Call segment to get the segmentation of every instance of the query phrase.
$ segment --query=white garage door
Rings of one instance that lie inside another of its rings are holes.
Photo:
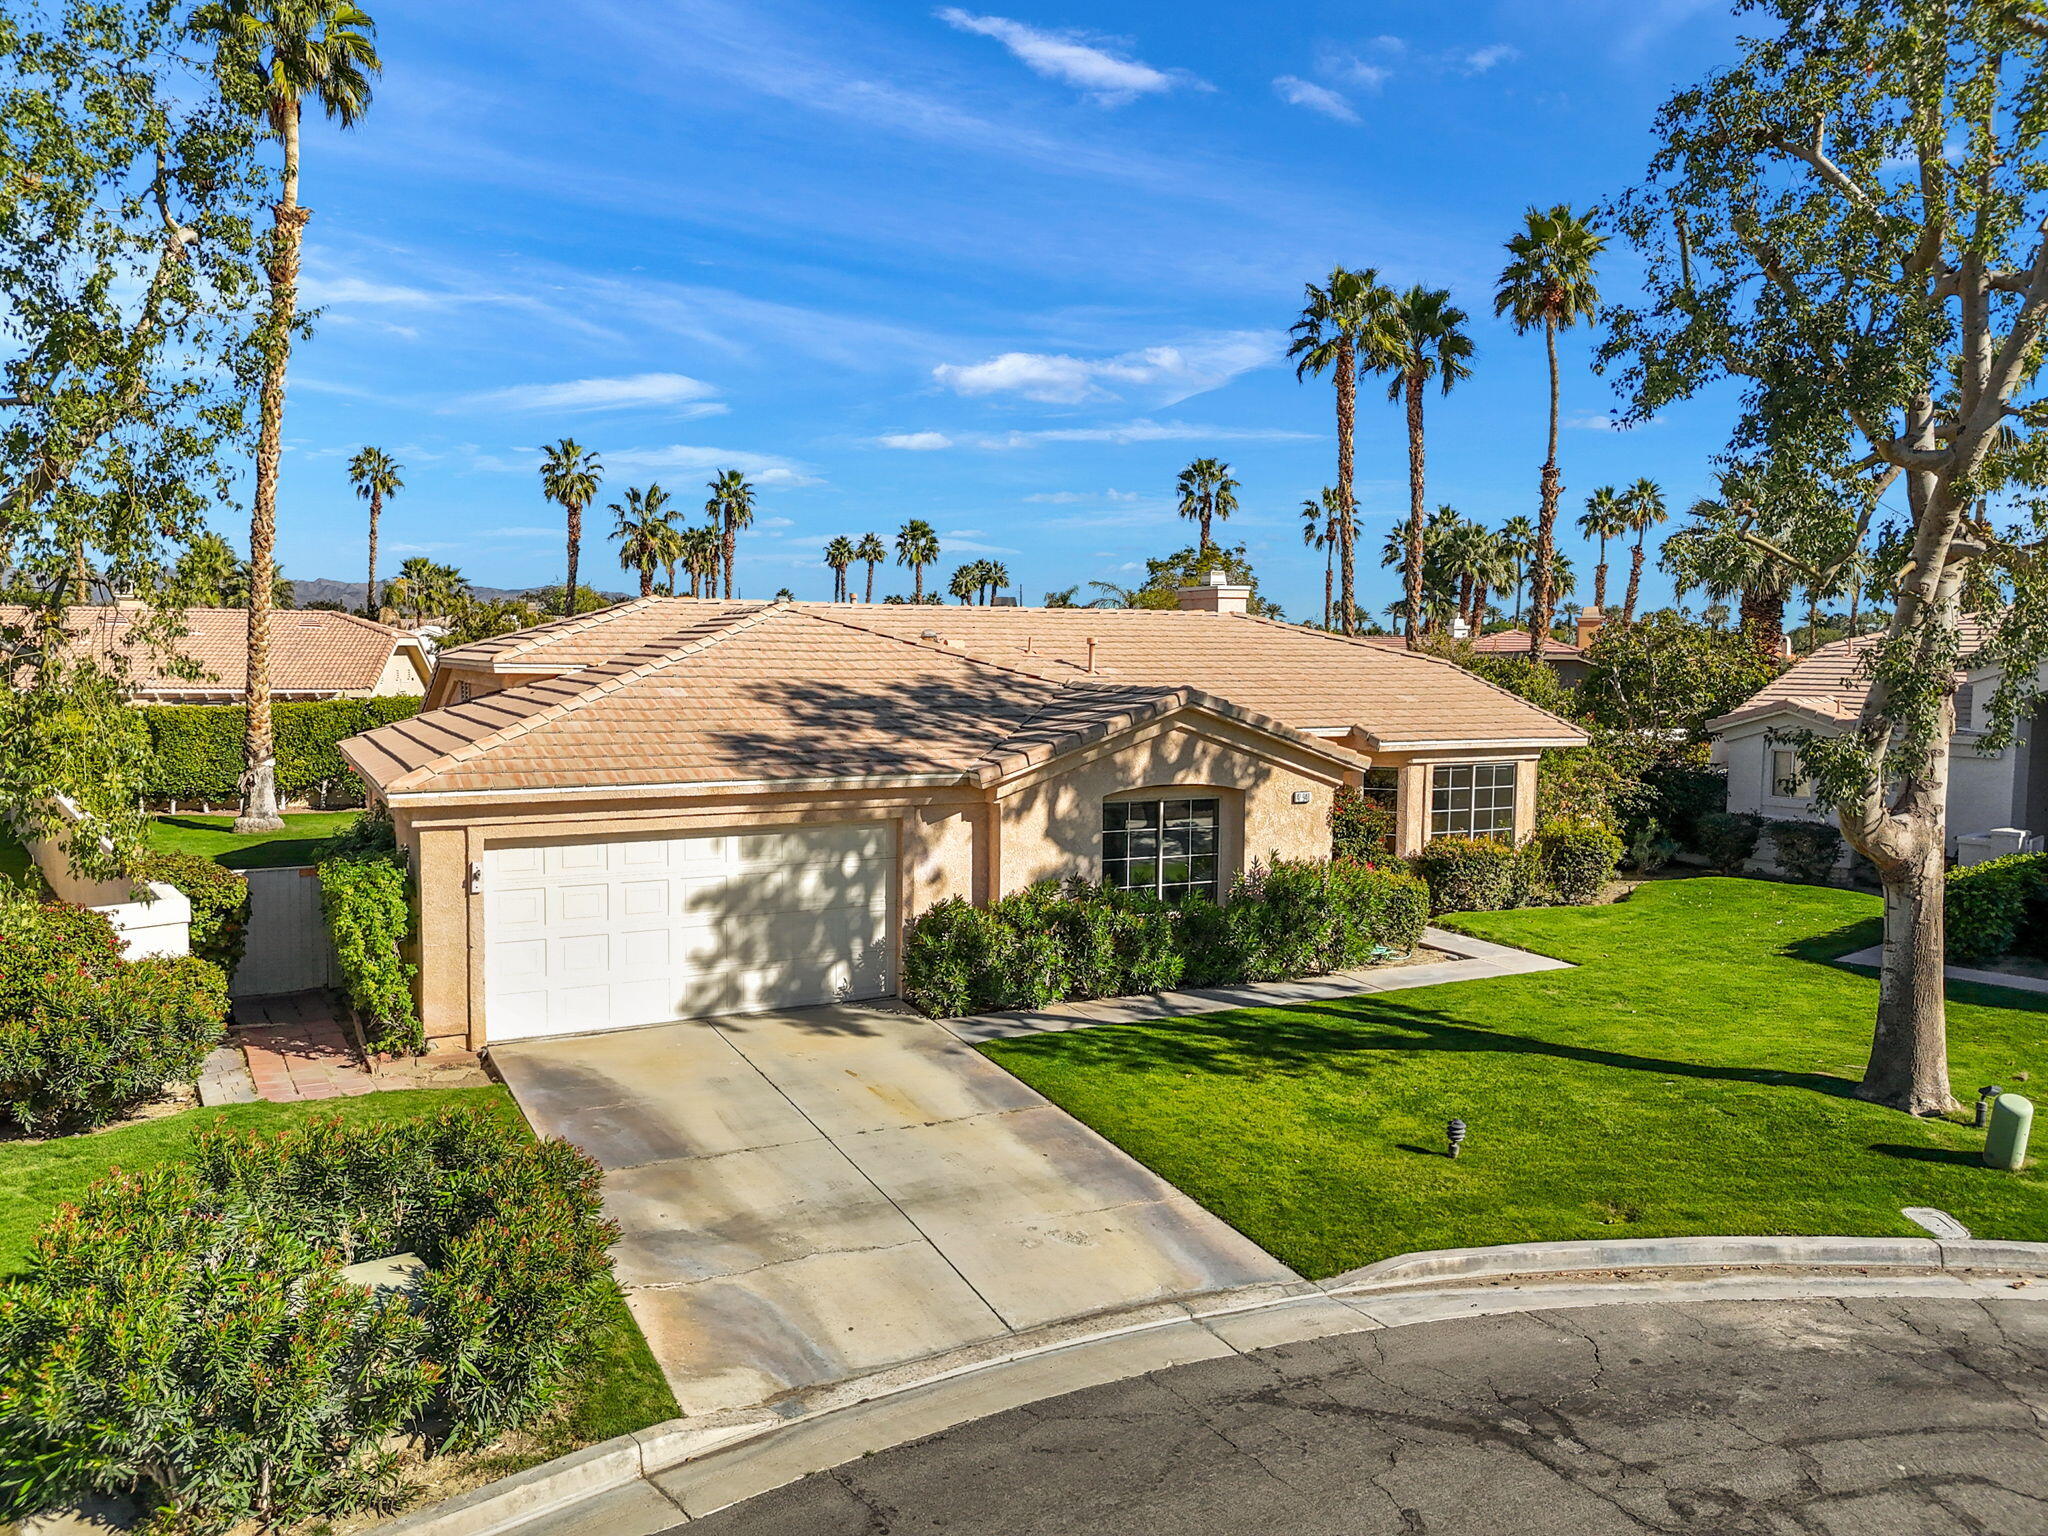
[[[494,1041],[631,1026],[718,1013],[752,1011],[885,995],[890,989],[890,930],[895,863],[892,826],[867,823],[740,833],[598,841],[559,841],[486,850],[485,891],[487,1037]]]

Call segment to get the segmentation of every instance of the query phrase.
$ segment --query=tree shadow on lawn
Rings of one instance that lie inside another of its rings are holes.
[[[1159,1025],[1118,1025],[1007,1040],[997,1057],[1079,1058],[1119,1070],[1173,1070],[1252,1079],[1274,1072],[1346,1069],[1345,1057],[1359,1058],[1355,1071],[1369,1071],[1372,1057],[1382,1053],[1425,1051],[1536,1055],[1635,1072],[1805,1090],[1837,1098],[1853,1098],[1854,1083],[1830,1074],[1704,1064],[1597,1048],[1468,1025],[1447,1013],[1363,997],[1340,1004],[1305,1004],[1232,1021],[1225,1015],[1197,1016]],[[1316,1022],[1318,1014],[1337,1022]]]
[[[1861,964],[1845,968],[1838,963],[1840,957],[1882,943],[1882,918],[1872,917],[1788,944],[1783,951],[1788,957],[1825,966],[1842,974],[1874,979],[1879,973],[1878,966]],[[1990,983],[1975,982],[1948,977],[1945,994],[1949,1003],[2037,1012],[2048,1012],[2048,995]]]
[[[1970,1150],[1899,1144],[1881,1143],[1871,1145],[1869,1150],[1877,1154],[1900,1159],[1954,1165],[1963,1165],[1982,1169],[1985,1165],[1981,1153]]]

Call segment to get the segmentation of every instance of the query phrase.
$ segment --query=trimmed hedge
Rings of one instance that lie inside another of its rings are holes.
[[[912,924],[904,941],[903,996],[934,1017],[1047,1006],[1052,1002],[1313,974],[1366,964],[1386,950],[1411,951],[1426,920],[1427,893],[1411,875],[1343,857],[1331,861],[1282,861],[1255,867],[1222,904],[1194,899],[1170,906],[1151,896],[1075,881],[1042,883],[981,908],[955,897],[936,904]]]
[[[148,705],[134,711],[148,737],[151,760],[139,789],[145,800],[161,803],[231,805],[238,802],[247,714],[242,705]],[[362,804],[361,784],[335,748],[342,739],[418,713],[422,698],[403,695],[272,704],[279,796],[288,801],[306,800],[320,808],[340,808]]]
[[[1412,862],[1430,892],[1431,912],[1503,910],[1528,905],[1531,885],[1529,860],[1522,849],[1501,840],[1442,837],[1431,840]]]
[[[58,1216],[36,1245],[26,1277],[0,1290],[0,1439],[11,1448],[0,1513],[21,1516],[94,1494],[137,1490],[168,1529],[212,1532],[252,1518],[270,1527],[388,1504],[397,1478],[387,1439],[405,1430],[428,1431],[439,1449],[473,1448],[534,1419],[551,1405],[615,1297],[606,1250],[618,1230],[601,1216],[599,1167],[564,1141],[539,1142],[504,1122],[452,1111],[435,1118],[374,1127],[326,1120],[269,1139],[216,1130],[201,1137],[193,1162],[104,1179]],[[401,1252],[417,1254],[426,1271],[408,1295],[369,1291],[340,1279],[342,1265]]]
[[[1969,963],[2014,954],[2048,957],[2048,854],[2015,854],[1948,871],[1944,904],[1947,960],[1952,963]]]
[[[0,895],[0,1117],[35,1135],[101,1126],[160,1094],[168,1083],[194,1081],[204,1058],[223,1039],[227,1012],[226,981],[218,968],[198,958],[127,961],[111,924],[103,915],[56,903],[40,904]]]
[[[200,855],[167,851],[146,855],[136,866],[136,878],[168,884],[183,893],[191,904],[190,946],[193,955],[218,967],[230,982],[244,955],[249,911],[249,889],[246,877]]]
[[[1696,819],[1695,847],[1711,868],[1726,875],[1736,873],[1756,851],[1764,826],[1763,818],[1752,813],[1732,813],[1723,811],[1704,814]]]
[[[418,1054],[426,1050],[423,1029],[411,988],[418,968],[402,958],[401,949],[413,928],[409,875],[399,852],[352,849],[326,858],[317,866],[323,913],[346,994],[363,1023],[369,1048],[392,1054]]]
[[[1767,828],[1779,870],[1790,879],[1804,883],[1825,884],[1830,883],[1845,842],[1839,827],[1832,823],[1785,819],[1768,822]]]
[[[1532,845],[1536,868],[1536,892],[1545,905],[1584,905],[1596,902],[1614,875],[1624,851],[1620,838],[1604,827],[1558,822],[1539,828]]]

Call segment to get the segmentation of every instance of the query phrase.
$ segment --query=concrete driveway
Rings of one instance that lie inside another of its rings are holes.
[[[537,1131],[573,1141],[607,1168],[606,1207],[624,1231],[614,1258],[630,1304],[686,1415],[716,1412],[1054,1321],[1176,1295],[1300,1278],[1256,1245],[935,1024],[882,1006],[834,1006],[494,1046],[490,1057]]]

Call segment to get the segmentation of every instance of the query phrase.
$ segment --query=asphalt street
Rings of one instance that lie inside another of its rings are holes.
[[[1168,1370],[1014,1410],[826,1472],[677,1528],[673,1536],[903,1536],[927,1531],[1022,1536],[1104,1532],[1156,1536],[1518,1536],[1522,1533],[1909,1536],[1945,1533],[2048,1534],[2048,1307],[2017,1295],[1990,1301],[1878,1300],[1611,1305],[1366,1331]]]

